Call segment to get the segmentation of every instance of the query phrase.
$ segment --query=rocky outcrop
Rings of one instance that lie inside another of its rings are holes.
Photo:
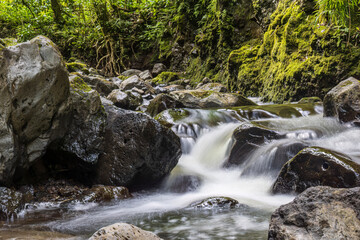
[[[342,154],[325,149],[314,147],[306,148],[300,152],[292,159],[284,165],[276,181],[273,186],[272,191],[275,193],[300,193],[306,189],[315,186],[327,186],[339,188],[347,188],[360,186],[360,165],[354,162],[348,157]]]
[[[133,225],[125,223],[117,223],[112,225],[105,227],[102,228],[93,234],[89,239],[90,240],[121,240],[125,239],[130,240],[162,240],[158,236],[153,233],[141,229]]]
[[[109,105],[105,106],[108,117],[105,135],[105,145],[104,154],[101,155],[97,169],[97,175],[96,179],[97,183],[108,185],[137,186],[148,186],[157,182],[169,173],[175,166],[181,154],[180,140],[171,130],[161,125],[156,121],[144,114],[120,109]]]
[[[215,108],[240,106],[249,105],[256,105],[256,104],[244,97],[238,94],[234,93],[222,93],[202,90],[198,90],[193,90],[175,91],[170,93],[170,96],[182,103],[185,107],[190,108]]]
[[[273,213],[271,217],[270,226],[268,236],[268,240],[301,239],[311,239],[315,240],[326,239],[360,239],[360,188],[342,189],[336,189],[328,187],[314,187],[307,190],[295,198],[293,202],[282,206]]]
[[[64,67],[60,53],[49,39],[41,36],[30,41],[14,46],[3,49],[0,53],[0,147],[0,184],[11,184],[16,169],[21,175],[21,171],[26,169],[43,155],[48,145],[55,139],[61,138],[65,132],[64,124],[67,123],[62,118],[66,111],[65,107],[69,93],[69,83],[66,69]]]
[[[341,122],[360,121],[360,82],[356,79],[351,77],[341,82],[329,92],[325,95],[324,102],[324,117],[335,117]]]

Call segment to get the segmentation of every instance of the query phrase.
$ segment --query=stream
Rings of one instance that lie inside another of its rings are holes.
[[[272,212],[281,205],[293,201],[294,195],[271,195],[270,190],[280,169],[273,170],[271,162],[275,160],[279,147],[291,143],[300,143],[310,146],[324,147],[347,154],[352,157],[355,161],[360,162],[360,130],[349,126],[339,124],[336,120],[322,117],[322,108],[316,105],[313,112],[299,110],[300,115],[288,118],[283,118],[278,115],[262,109],[249,115],[226,109],[210,110],[186,110],[190,113],[185,117],[172,122],[172,128],[181,139],[183,154],[174,170],[161,186],[154,190],[133,193],[134,198],[106,204],[76,204],[65,206],[43,203],[29,207],[21,213],[19,219],[3,224],[2,229],[24,229],[54,231],[74,235],[76,239],[86,239],[100,228],[118,222],[126,222],[153,232],[163,239],[267,239],[269,220]],[[252,123],[278,131],[286,135],[287,138],[268,141],[253,151],[240,167],[223,168],[224,163],[228,156],[233,143],[231,137],[234,131],[239,125]],[[210,197],[228,197],[236,200],[240,203],[234,208],[205,207],[200,208],[191,204]],[[287,152],[281,152],[286,156]]]

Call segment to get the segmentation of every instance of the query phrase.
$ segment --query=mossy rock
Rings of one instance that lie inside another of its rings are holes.
[[[150,114],[153,117],[165,110],[172,108],[181,108],[185,106],[183,104],[172,97],[166,94],[160,94],[150,101],[150,103],[147,108],[146,112]]]
[[[256,105],[255,103],[239,94],[235,93],[223,93],[206,90],[198,89],[196,90],[191,90],[175,91],[170,93],[170,96],[182,103],[185,107],[190,108],[220,108],[251,105]]]
[[[309,104],[279,104],[269,105],[249,106],[235,107],[231,109],[236,111],[239,115],[250,120],[255,120],[259,119],[279,117],[282,118],[289,118],[300,117],[306,115],[314,115],[318,114],[315,108],[317,104],[307,103]]]
[[[327,149],[316,147],[309,147],[311,148],[306,148],[301,151],[293,158],[284,165],[279,175],[272,188],[272,193],[300,193],[309,187],[318,186],[328,186],[338,188],[345,188],[360,187],[360,165],[352,161],[351,158],[343,154]]]
[[[231,53],[228,61],[229,81],[230,90],[239,90],[247,96],[262,96],[264,100],[280,103],[286,101],[297,101],[305,96],[316,96],[322,98],[334,86],[350,74],[355,75],[360,75],[359,61],[360,57],[360,48],[352,45],[347,46],[346,42],[342,41],[338,31],[330,25],[316,24],[315,7],[314,2],[309,0],[303,1],[281,0],[278,4],[276,11],[272,14],[270,26],[265,33],[262,42],[254,41]]]
[[[188,117],[192,114],[191,113],[189,110],[185,109],[170,109],[163,111],[154,117],[156,118],[155,119],[163,125],[168,127],[172,127],[175,123]]]
[[[162,72],[156,77],[152,79],[152,82],[156,84],[161,84],[168,83],[174,81],[179,80],[180,73],[172,72]]]
[[[75,75],[71,75],[69,80],[70,82],[70,86],[75,92],[79,93],[79,94],[88,92],[92,91],[92,88],[86,83],[84,81],[80,76]]]
[[[304,97],[306,98],[302,98],[298,103],[299,104],[314,104],[316,103],[321,104],[322,102],[322,100],[318,97]]]
[[[69,63],[66,63],[65,65],[68,71],[71,72],[78,72],[78,71],[82,72],[86,74],[89,74],[89,70],[86,64],[85,63],[77,62],[73,62]]]

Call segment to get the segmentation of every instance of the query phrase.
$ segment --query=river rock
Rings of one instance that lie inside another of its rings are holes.
[[[185,107],[190,108],[219,108],[239,106],[250,105],[256,105],[256,104],[244,97],[238,94],[234,93],[222,93],[202,90],[198,89],[199,90],[190,90],[176,91],[169,93],[173,98],[184,104]]]
[[[247,123],[243,123],[233,132],[232,139],[233,144],[230,152],[229,157],[224,164],[225,167],[239,166],[243,164],[246,159],[261,145],[268,141],[275,139],[279,139],[284,137],[281,134],[275,131],[262,128]]]
[[[172,108],[181,108],[185,106],[182,103],[171,96],[167,94],[159,94],[152,100],[151,100],[149,105],[147,108],[146,112],[152,116],[154,117],[155,116],[159,113],[165,110]]]
[[[96,182],[102,184],[119,186],[148,186],[159,181],[169,173],[176,165],[181,154],[181,147],[179,137],[173,132],[145,114],[116,108],[116,106],[104,105],[108,116],[105,137],[105,147],[104,152],[100,157],[97,172]]]
[[[131,92],[124,92],[118,89],[113,91],[106,97],[115,104],[114,105],[120,108],[132,110],[134,110],[141,105],[143,100],[140,95],[136,94],[134,94]]]
[[[66,123],[59,117],[61,110],[64,110],[64,106],[69,95],[69,83],[66,69],[64,67],[61,56],[54,44],[47,37],[39,36],[30,41],[6,48],[0,51],[0,169],[0,184],[11,184],[16,168],[21,175],[21,169],[26,169],[44,154],[47,147],[54,139],[61,138],[65,133],[66,127],[62,124]]]
[[[356,120],[360,120],[360,82],[356,79],[351,77],[341,82],[329,92],[326,95],[324,99],[324,117],[335,117],[341,122],[350,122]]]
[[[283,166],[279,175],[273,186],[272,191],[275,193],[300,193],[309,187],[318,186],[327,186],[339,188],[348,188],[360,186],[360,165],[352,161],[348,156],[329,150],[316,147],[311,147],[309,148],[305,148]]]
[[[125,223],[118,223],[105,227],[102,228],[93,234],[89,239],[90,240],[162,240],[158,236],[153,233],[141,229],[133,225]]]
[[[153,68],[152,71],[152,75],[155,77],[166,70],[167,69],[165,65],[161,63],[156,63]]]
[[[193,203],[189,206],[191,207],[203,209],[209,209],[220,208],[224,209],[227,208],[227,209],[231,208],[235,208],[240,206],[239,202],[237,200],[227,197],[210,197],[210,198],[200,201]]]
[[[291,203],[284,205],[279,208],[272,214],[268,236],[268,240],[299,239],[311,239],[315,240],[326,239],[332,239],[336,240],[345,239],[360,239],[360,188],[342,189],[338,189],[327,187],[319,187],[311,187],[298,196]]]
[[[222,84],[218,83],[207,83],[202,85],[196,88],[199,89],[205,90],[209,91],[208,90],[216,92],[227,92],[227,88]]]
[[[136,75],[138,75],[142,72],[140,70],[134,69],[131,69],[127,70],[121,73],[122,76],[129,77]]]
[[[148,83],[142,80],[137,76],[135,75],[123,81],[120,85],[120,90],[124,91],[131,90],[134,88],[137,88],[142,90],[146,93],[149,93],[154,94],[155,92],[151,85]]]
[[[163,88],[167,90],[167,92],[180,91],[185,90],[185,87],[181,85],[171,84],[173,85],[169,85]]]
[[[148,70],[144,71],[139,74],[139,77],[143,80],[149,80],[153,78],[151,72]]]
[[[23,209],[25,203],[24,200],[23,194],[15,190],[3,187],[0,187],[0,221],[10,219],[16,218],[18,213]]]
[[[111,81],[107,80],[104,78],[100,76],[94,77],[95,76],[79,75],[91,88],[95,90],[102,96],[106,96],[112,92],[114,90],[119,88],[116,84]]]

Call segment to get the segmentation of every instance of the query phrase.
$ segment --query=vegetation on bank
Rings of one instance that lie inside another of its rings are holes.
[[[172,72],[181,72],[181,76],[190,79],[193,85],[208,76],[214,82],[227,83],[230,90],[242,92],[244,95],[261,96],[268,100],[279,102],[287,100],[297,100],[305,96],[323,96],[325,92],[349,75],[360,76],[360,31],[359,0],[260,0],[177,0],[173,1],[165,0],[50,0],[2,0],[0,4],[0,38],[14,37],[21,41],[29,40],[37,35],[46,35],[56,43],[67,60],[79,59],[97,68],[105,75],[119,75],[121,71],[130,68],[150,68],[154,62],[164,62]]]

